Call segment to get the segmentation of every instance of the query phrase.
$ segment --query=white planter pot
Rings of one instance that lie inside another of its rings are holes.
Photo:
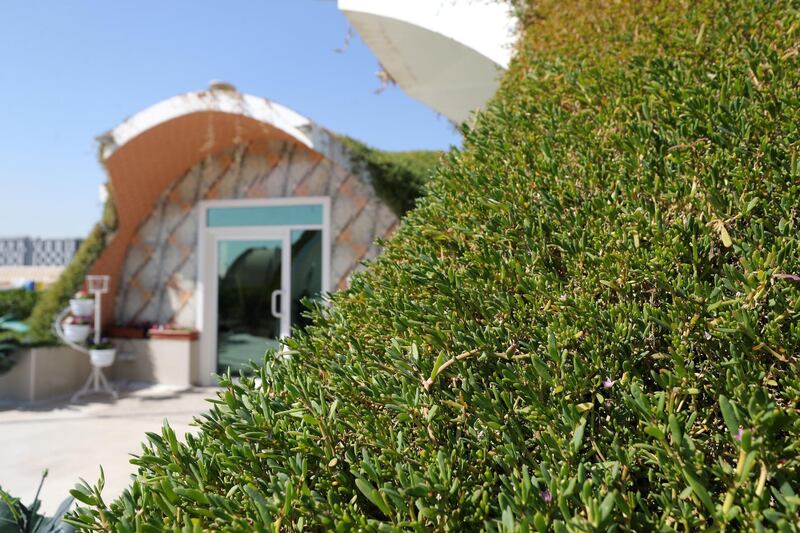
[[[94,313],[94,300],[90,299],[70,299],[70,309],[72,314],[76,316],[83,317],[91,317]]]
[[[90,326],[85,324],[63,324],[63,330],[65,339],[70,342],[77,343],[85,342],[90,333]]]
[[[92,365],[99,368],[111,366],[114,362],[116,350],[113,348],[108,349],[90,349],[90,360]]]

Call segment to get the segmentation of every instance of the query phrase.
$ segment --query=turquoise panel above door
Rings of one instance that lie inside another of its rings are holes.
[[[209,208],[207,212],[207,227],[273,226],[304,225],[323,225],[323,206],[319,204],[311,205],[285,205],[241,207],[217,207]]]

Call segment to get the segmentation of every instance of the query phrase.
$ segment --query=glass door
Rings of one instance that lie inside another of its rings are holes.
[[[220,236],[215,241],[216,297],[216,333],[217,373],[225,373],[229,367],[233,373],[249,368],[249,361],[261,363],[264,353],[270,349],[280,349],[281,339],[289,334],[290,315],[289,311],[290,257],[289,235],[285,232],[255,237]]]

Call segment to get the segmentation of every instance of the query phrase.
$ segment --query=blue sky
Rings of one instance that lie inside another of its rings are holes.
[[[393,87],[376,96],[378,61],[356,35],[343,53],[348,25],[333,0],[171,0],[141,0],[122,2],[91,0],[1,0],[0,5],[0,236],[31,236],[64,237],[85,235],[99,216],[98,186],[106,180],[97,159],[95,137],[146,107],[176,94],[202,89],[213,79],[232,82],[240,91],[263,96],[286,105],[334,131],[345,133],[385,150],[444,149],[461,141],[449,122]]]

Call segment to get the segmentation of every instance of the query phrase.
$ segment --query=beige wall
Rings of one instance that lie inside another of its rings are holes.
[[[90,373],[89,356],[65,346],[21,350],[15,355],[17,361],[10,371],[0,376],[0,402],[15,403],[28,403],[56,399],[68,398],[83,386]],[[113,339],[117,350],[117,357],[113,366],[103,371],[110,380],[120,382],[151,383],[189,387],[202,381],[199,371],[199,346],[197,340],[150,339]]]
[[[199,345],[197,340],[157,339],[113,339],[117,350],[117,358],[108,375],[112,380],[121,381],[154,383],[186,387],[200,383],[199,368]]]
[[[59,346],[36,348],[21,351],[16,354],[17,361],[10,371],[0,376],[0,401],[17,402],[35,402],[57,398],[68,397],[79,389],[88,377],[90,371],[89,356],[68,347]]]

